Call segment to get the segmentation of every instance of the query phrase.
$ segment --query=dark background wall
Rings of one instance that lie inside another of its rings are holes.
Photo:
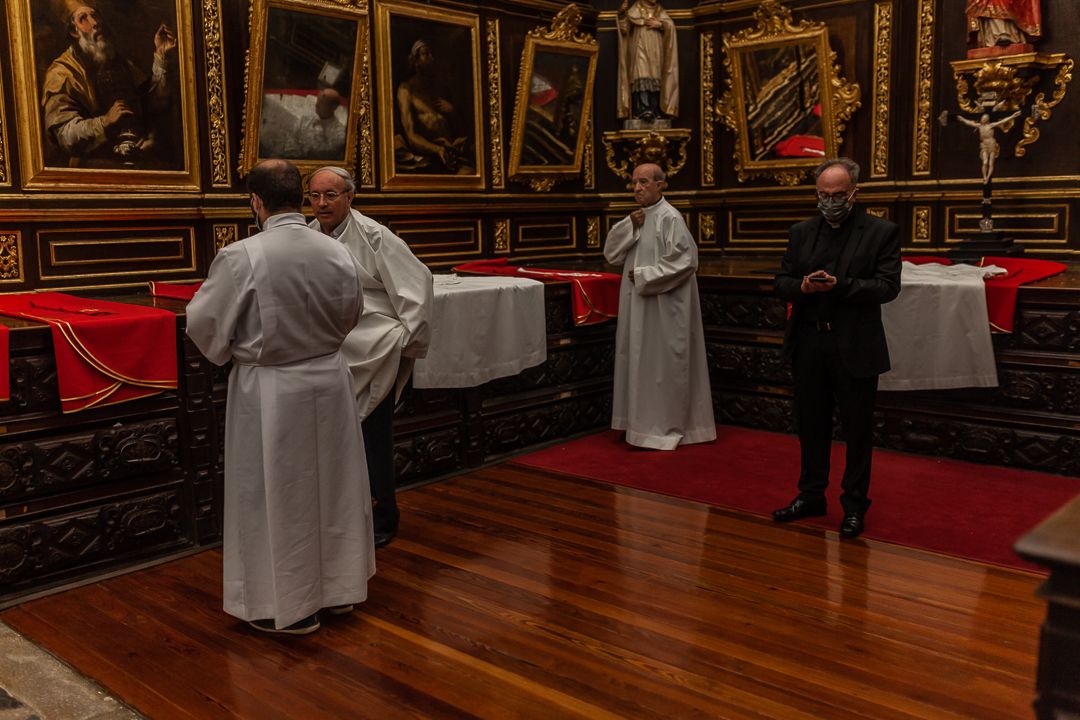
[[[17,115],[15,70],[8,57],[0,65],[4,113],[0,189],[0,290],[137,285],[149,279],[201,278],[218,246],[249,234],[249,207],[237,169],[244,113],[244,71],[249,9],[247,0],[192,1],[190,34],[193,38],[201,176],[199,192],[159,192],[137,185],[119,191],[24,189],[17,124],[34,121]],[[958,109],[950,61],[965,57],[963,4],[945,0],[790,0],[795,19],[827,22],[842,73],[862,89],[862,105],[846,130],[843,149],[869,170],[875,139],[887,149],[887,172],[876,178],[867,170],[861,197],[869,207],[901,224],[909,250],[940,253],[972,226],[978,216],[977,143],[969,130],[955,124],[941,129],[935,120],[941,111]],[[475,13],[480,20],[482,106],[485,112],[494,87],[501,96],[500,133],[492,138],[488,116],[483,117],[487,188],[473,191],[388,192],[377,187],[360,192],[358,206],[397,230],[432,267],[448,267],[461,259],[497,255],[554,261],[597,257],[607,226],[628,211],[625,181],[608,169],[601,134],[618,128],[615,112],[616,41],[615,14],[620,0],[581,3],[584,31],[597,35],[599,48],[589,173],[542,194],[506,178],[514,100],[525,33],[549,23],[562,4],[542,0],[417,3]],[[715,122],[703,126],[703,106],[715,103],[723,93],[722,35],[752,26],[757,0],[712,1],[670,0],[665,4],[678,26],[682,110],[675,126],[692,129],[688,163],[673,180],[669,198],[685,211],[705,255],[778,253],[790,223],[814,211],[809,183],[786,188],[767,178],[739,183],[732,166],[733,134]],[[1080,119],[1080,90],[1073,86],[1024,159],[1011,156],[1018,129],[1005,139],[995,178],[996,206],[1004,224],[1033,254],[1067,258],[1080,252],[1080,147],[1074,129]],[[1045,37],[1038,50],[1080,55],[1080,18],[1064,0],[1043,0]],[[497,19],[500,73],[489,77],[487,26]],[[214,50],[220,47],[225,94],[218,96],[209,83],[217,66]],[[213,131],[223,125],[228,144],[225,160],[215,160]],[[888,111],[873,112],[872,97],[887,76]],[[0,46],[14,53],[9,17],[0,13]],[[372,84],[377,83],[379,61],[372,42],[369,50]],[[920,112],[916,104],[920,84],[930,104]],[[887,34],[875,19],[885,10],[890,18]],[[495,148],[501,153],[500,174],[490,168]],[[703,66],[711,62],[713,81],[702,82]],[[208,32],[214,21],[220,24],[221,43]],[[366,23],[375,33],[373,2]],[[890,51],[878,53],[884,38]],[[227,182],[216,179],[225,167]],[[374,110],[377,87],[370,94]]]

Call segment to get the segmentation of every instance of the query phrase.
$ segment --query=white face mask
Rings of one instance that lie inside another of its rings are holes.
[[[838,224],[843,222],[848,216],[852,209],[851,199],[854,193],[854,189],[844,198],[831,198],[819,199],[818,208],[825,220],[831,224]]]

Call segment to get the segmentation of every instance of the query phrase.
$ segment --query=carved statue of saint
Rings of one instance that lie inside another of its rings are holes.
[[[970,45],[977,48],[1028,44],[1042,37],[1040,0],[967,0],[966,9]]]
[[[631,5],[625,0],[617,12],[619,52],[618,105],[617,114],[618,118],[636,118],[648,121],[677,116],[679,99],[676,29],[672,19],[657,0],[637,0]]]
[[[961,116],[955,117],[958,121],[974,129],[978,133],[980,142],[979,151],[982,170],[983,184],[989,183],[993,173],[995,160],[1000,153],[1000,146],[995,137],[995,129],[1015,119],[1022,113],[1018,110],[1011,115],[994,122],[990,122],[990,116],[984,113],[977,122]]]

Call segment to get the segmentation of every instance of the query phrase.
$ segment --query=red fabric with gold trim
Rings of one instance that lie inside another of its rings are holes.
[[[150,294],[155,297],[162,297],[190,301],[201,286],[203,281],[187,283],[169,283],[150,281],[149,284],[150,290]]]
[[[1058,262],[1043,260],[1006,257],[991,257],[987,256],[980,261],[979,266],[995,265],[1006,270],[1007,274],[985,279],[988,313],[991,326],[996,330],[1004,332],[1012,332],[1014,327],[1014,319],[1018,290],[1020,286],[1060,274],[1066,270],[1067,266]]]
[[[149,396],[177,387],[176,315],[166,310],[78,297],[59,293],[46,292],[0,296],[0,314],[34,320],[48,324],[52,332],[62,410],[67,413]]]
[[[522,277],[546,281],[570,282],[572,289],[572,307],[575,325],[589,325],[617,317],[621,276],[615,273],[528,268],[509,264],[505,257],[464,263],[453,268],[454,272]]]
[[[9,336],[10,330],[8,327],[0,325],[0,402],[10,401],[9,353]]]

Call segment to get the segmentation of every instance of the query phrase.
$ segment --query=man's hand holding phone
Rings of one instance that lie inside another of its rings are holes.
[[[833,289],[836,284],[836,277],[829,275],[825,270],[818,270],[804,277],[801,287],[801,291],[805,294],[827,292]]]

